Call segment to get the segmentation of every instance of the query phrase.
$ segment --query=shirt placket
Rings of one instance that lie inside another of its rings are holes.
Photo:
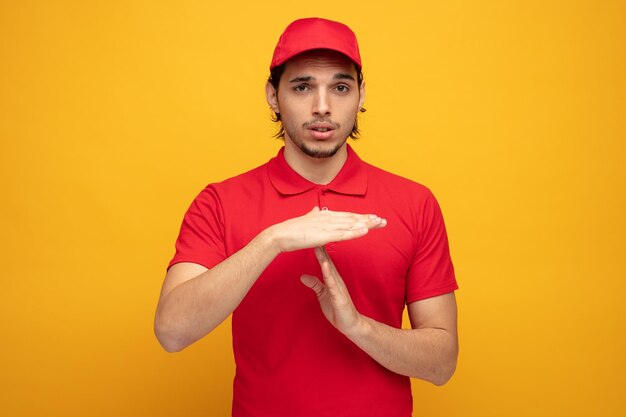
[[[318,203],[318,207],[322,210],[329,210],[328,191],[329,193],[328,189],[325,188],[321,188],[317,190]]]
[[[334,210],[333,203],[330,197],[331,192],[326,188],[319,188],[317,191],[318,207],[322,210]],[[324,245],[324,246],[329,254],[333,254],[335,252],[335,248],[336,242],[330,242]]]

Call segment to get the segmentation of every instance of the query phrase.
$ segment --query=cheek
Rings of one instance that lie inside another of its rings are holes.
[[[352,120],[356,118],[358,114],[359,106],[358,102],[356,103],[352,103],[348,105],[345,106],[343,110],[343,116],[345,120]]]
[[[295,103],[289,100],[281,100],[279,107],[282,118],[283,116],[283,122],[285,118],[286,119],[294,120],[302,117],[304,109],[302,107],[302,103]]]

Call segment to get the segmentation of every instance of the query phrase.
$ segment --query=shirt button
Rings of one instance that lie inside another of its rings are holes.
[[[328,208],[324,206],[324,207],[321,208],[321,210],[328,210]]]

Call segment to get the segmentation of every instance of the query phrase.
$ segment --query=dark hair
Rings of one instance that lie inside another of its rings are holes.
[[[268,80],[277,92],[280,80],[285,68],[286,63],[281,65],[273,68],[270,73]],[[280,127],[278,132],[273,136],[276,138],[284,138],[285,130],[284,132],[284,127],[281,121],[281,114],[275,112],[271,119],[274,122],[280,122]],[[355,118],[355,122],[349,137],[353,139],[358,139],[360,134],[358,127],[358,122]],[[359,89],[363,81],[363,75],[361,70],[355,63],[355,67],[357,74],[357,82]],[[366,108],[360,108],[359,112],[365,112]]]

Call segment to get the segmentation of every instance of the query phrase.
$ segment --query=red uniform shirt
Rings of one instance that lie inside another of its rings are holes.
[[[266,164],[236,177],[206,187],[193,202],[185,216],[176,245],[176,254],[170,263],[191,262],[211,268],[246,245],[252,238],[269,226],[307,213],[315,206],[332,210],[378,215],[388,220],[385,228],[371,231],[360,239],[328,244],[326,248],[360,313],[396,328],[400,328],[405,304],[454,291],[457,287],[440,209],[431,191],[419,184],[364,163],[349,146],[347,161],[333,181],[326,185],[317,185],[303,178],[290,168],[284,159],[283,150]],[[349,417],[406,417],[412,414],[412,401],[409,378],[393,373],[376,362],[333,327],[324,317],[314,293],[300,282],[300,276],[307,273],[322,278],[320,267],[311,248],[279,255],[261,275],[232,315],[233,346],[237,369],[234,384],[233,417],[240,417]]]

